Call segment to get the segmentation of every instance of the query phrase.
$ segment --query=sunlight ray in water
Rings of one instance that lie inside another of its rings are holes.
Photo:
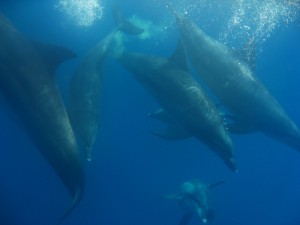
[[[103,10],[104,8],[102,4],[99,0],[59,0],[55,7],[56,8],[63,13],[73,22],[80,26],[90,26],[96,21],[101,19],[103,15]]]

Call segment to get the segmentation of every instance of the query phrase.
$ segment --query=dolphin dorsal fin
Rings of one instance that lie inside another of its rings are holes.
[[[177,46],[172,56],[170,57],[170,61],[171,61],[175,64],[179,66],[180,66],[181,69],[188,72],[188,64],[187,60],[186,53],[184,46],[181,40],[179,40],[177,44]]]
[[[35,41],[31,41],[32,45],[44,61],[49,67],[49,70],[55,71],[59,64],[60,64],[69,59],[75,58],[76,54],[70,50],[64,47],[60,46],[52,45],[39,42]]]
[[[226,182],[224,181],[218,181],[220,182],[211,183],[213,184],[208,185],[209,189],[211,189],[224,183]]]

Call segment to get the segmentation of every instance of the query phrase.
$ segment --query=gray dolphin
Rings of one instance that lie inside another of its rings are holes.
[[[123,31],[127,33],[136,35],[140,34],[144,31],[136,27],[126,20],[123,17],[119,10],[118,6],[115,6],[113,11],[117,27],[108,35],[90,50],[78,67],[71,81],[69,94],[70,102],[68,109],[71,119],[72,124],[76,134],[81,138],[85,149],[87,160],[91,162],[92,156],[92,149],[97,135],[99,124],[101,105],[102,84],[104,64],[110,49],[111,44],[115,35],[119,31]]]
[[[257,131],[261,131],[267,135],[300,151],[300,133],[299,129],[274,97],[269,92],[254,74],[253,62],[251,61],[252,57],[241,57],[241,54],[233,51],[223,44],[212,38],[203,31],[193,22],[173,12],[176,18],[180,36],[188,56],[191,62],[198,74],[208,86],[211,90],[233,114],[232,118],[233,122],[228,127],[231,132],[236,133],[245,133]],[[248,54],[253,55],[253,53]]]
[[[71,204],[62,217],[60,221],[65,218],[80,200],[83,194],[85,181],[83,168],[74,135],[63,103],[57,86],[55,82],[55,71],[57,66],[67,59],[74,57],[73,53],[64,48],[30,41],[14,28],[5,16],[0,15],[0,93],[2,93],[13,110],[18,116],[24,128],[40,152],[52,167],[60,178],[70,193],[72,200]]]
[[[202,222],[205,223],[209,222],[212,223],[214,222],[214,212],[211,206],[210,193],[211,189],[216,186],[224,183],[223,181],[208,185],[196,179],[190,180],[185,182],[181,185],[181,189],[179,193],[175,194],[166,195],[162,195],[163,198],[177,200],[182,208],[183,208],[185,212],[179,224],[180,225],[185,225],[189,222],[193,215],[194,215],[201,219]]]
[[[193,136],[205,143],[208,147],[218,155],[231,170],[236,171],[236,166],[234,158],[232,142],[227,131],[223,125],[223,121],[215,106],[201,88],[197,81],[187,72],[186,58],[180,42],[174,54],[170,59],[152,55],[147,55],[140,53],[125,53],[120,56],[119,60],[123,66],[131,72],[134,76],[155,98],[166,113],[172,118],[169,129],[164,132],[155,133],[159,135],[171,139],[177,139],[181,137]]]

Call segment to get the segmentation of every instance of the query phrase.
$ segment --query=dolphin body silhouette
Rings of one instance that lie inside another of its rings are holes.
[[[213,223],[214,217],[214,212],[211,206],[211,199],[210,192],[212,188],[219,185],[224,183],[223,181],[208,185],[196,179],[193,180],[190,180],[185,182],[181,185],[181,189],[179,193],[175,194],[166,195],[162,195],[163,198],[177,200],[182,208],[183,208],[185,212],[179,224],[180,225],[187,225],[192,217],[194,215],[201,219],[204,224],[208,222]]]
[[[228,124],[229,131],[233,133],[246,133],[260,131],[269,136],[299,151],[300,151],[300,133],[299,129],[275,98],[271,95],[267,89],[254,74],[253,62],[244,55],[239,54],[211,37],[204,32],[193,22],[177,14],[173,11],[177,21],[177,26],[188,57],[198,74],[211,90],[232,113],[231,119],[233,119],[233,123]]]
[[[55,70],[58,65],[67,59],[73,58],[74,54],[65,48],[38,43],[27,40],[21,33],[16,30],[6,17],[0,14],[0,92],[6,99],[12,109],[20,119],[22,125],[25,130],[42,155],[53,168],[64,184],[71,196],[72,200],[71,204],[60,220],[61,221],[68,215],[81,198],[84,190],[84,173],[75,138],[63,103],[57,86],[55,82]]]
[[[100,116],[103,73],[105,61],[109,52],[111,44],[117,32],[122,31],[134,35],[142,34],[143,30],[136,27],[128,21],[124,19],[118,7],[115,6],[113,11],[117,27],[101,41],[91,49],[78,67],[71,81],[69,94],[70,98],[70,103],[68,108],[73,128],[82,141],[85,149],[87,161],[91,161],[92,157],[92,149],[98,132]]]
[[[154,116],[161,119],[166,117],[160,112],[165,112],[171,120],[165,119],[171,126],[164,132],[156,132],[155,134],[168,139],[178,139],[190,136],[194,136],[205,144],[222,159],[227,166],[233,171],[237,171],[236,165],[233,152],[233,145],[228,132],[223,125],[223,121],[215,106],[203,91],[198,83],[187,71],[186,57],[180,42],[174,54],[170,59],[157,56],[147,55],[140,53],[125,53],[121,55],[119,60],[123,66],[131,72],[134,76],[153,96],[158,102],[163,109]]]

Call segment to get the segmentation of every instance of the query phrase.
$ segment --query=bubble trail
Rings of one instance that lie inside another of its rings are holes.
[[[82,26],[90,26],[96,21],[101,19],[103,15],[103,10],[104,8],[102,4],[99,0],[59,0],[55,7],[57,9],[68,16],[69,19],[77,24],[77,25]]]

